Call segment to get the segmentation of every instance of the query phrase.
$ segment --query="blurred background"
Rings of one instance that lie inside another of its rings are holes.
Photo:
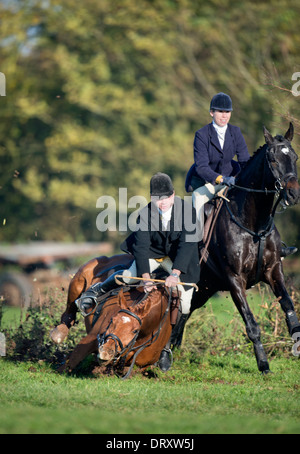
[[[209,103],[215,93],[223,91],[231,96],[234,108],[230,122],[241,128],[251,155],[264,141],[262,126],[266,126],[273,135],[285,133],[291,120],[295,127],[294,149],[299,151],[300,118],[299,97],[292,95],[293,74],[300,70],[299,58],[300,38],[298,23],[300,4],[295,0],[241,1],[231,0],[87,0],[80,2],[73,0],[1,0],[0,5],[0,72],[5,75],[5,96],[0,96],[0,245],[39,242],[77,243],[96,242],[95,257],[102,250],[98,243],[105,243],[104,253],[116,253],[127,232],[100,232],[95,225],[100,210],[96,206],[98,198],[104,195],[113,196],[118,203],[119,188],[127,188],[129,198],[135,195],[149,197],[149,180],[156,171],[166,172],[172,177],[178,195],[185,196],[184,184],[186,173],[193,161],[193,141],[195,131],[210,122]],[[275,219],[284,243],[300,247],[300,205],[287,210]]]

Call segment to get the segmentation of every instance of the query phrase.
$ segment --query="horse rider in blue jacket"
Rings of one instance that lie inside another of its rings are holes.
[[[212,99],[210,105],[210,116],[213,118],[211,123],[196,131],[194,141],[194,163],[187,174],[186,185],[187,192],[193,191],[192,197],[194,206],[197,214],[199,241],[203,239],[204,215],[204,204],[213,199],[216,193],[227,186],[232,186],[235,182],[234,174],[240,170],[240,166],[244,166],[250,157],[245,140],[239,127],[229,124],[232,110],[232,101],[229,95],[222,93],[218,93]],[[232,160],[237,155],[238,163]]]
[[[213,118],[211,123],[196,131],[194,141],[194,163],[188,172],[185,185],[187,192],[193,192],[192,196],[193,204],[196,209],[198,224],[197,228],[199,241],[203,240],[204,220],[204,204],[212,199],[221,190],[227,186],[231,186],[235,184],[235,176],[247,162],[250,158],[246,143],[239,127],[231,125],[229,122],[231,117],[232,107],[232,101],[229,95],[221,92],[213,96],[210,105],[210,116]],[[281,256],[284,257],[297,251],[297,249],[292,247],[282,247]],[[237,162],[232,158],[237,157]]]

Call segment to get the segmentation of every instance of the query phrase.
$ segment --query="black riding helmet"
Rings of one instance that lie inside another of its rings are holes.
[[[158,173],[157,173],[151,178],[150,183],[150,195],[152,196],[156,196],[160,198],[167,198],[171,196],[174,192],[174,189],[171,178],[166,174],[160,172]]]
[[[213,97],[210,104],[210,110],[231,111],[233,110],[232,105],[232,101],[229,95],[226,94],[222,92],[221,92],[213,96]]]

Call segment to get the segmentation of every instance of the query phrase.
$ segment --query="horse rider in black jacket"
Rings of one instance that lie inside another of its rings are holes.
[[[182,317],[181,323],[188,318],[194,287],[180,285],[180,281],[188,283],[197,283],[200,278],[200,271],[198,247],[196,230],[197,226],[195,210],[191,204],[176,196],[171,178],[167,174],[157,173],[151,178],[150,185],[151,202],[140,211],[137,221],[137,228],[121,245],[122,250],[134,256],[134,260],[129,269],[123,271],[123,281],[127,284],[137,282],[130,279],[131,275],[144,278],[144,290],[148,292],[155,288],[155,283],[146,280],[151,278],[151,273],[159,267],[163,268],[169,274],[165,281],[165,287],[178,287],[180,294]],[[115,274],[121,274],[117,272],[103,282],[95,284],[82,295],[80,300],[88,298],[92,299],[116,287]],[[159,364],[162,370],[167,370],[171,367],[172,355],[168,345],[162,352]]]

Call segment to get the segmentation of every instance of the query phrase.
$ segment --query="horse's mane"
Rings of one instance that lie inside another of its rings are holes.
[[[253,153],[249,160],[247,162],[244,168],[245,170],[248,166],[252,165],[253,162],[257,157],[261,153],[266,150],[267,146],[267,144],[265,144],[261,146],[255,151]]]
[[[249,160],[247,162],[243,169],[244,170],[245,170],[253,164],[253,160],[254,162],[259,155],[260,157],[260,153],[262,153],[266,151],[268,145],[265,142],[265,144],[261,146],[255,151],[253,153]],[[286,143],[287,141],[287,140],[284,136],[280,135],[276,135],[274,138],[274,142],[276,141],[281,143],[285,141]]]
[[[268,144],[264,144],[257,149],[246,163],[237,176],[237,181],[243,179],[247,176],[249,176],[253,173],[253,169],[257,170],[257,163],[258,159],[261,159],[265,157],[265,152]]]
[[[162,296],[163,296],[163,289],[158,289],[155,291],[153,291],[148,294],[146,298],[139,302],[130,304],[130,307],[136,315],[144,317],[148,315],[151,309],[159,298],[159,302],[160,301]]]

